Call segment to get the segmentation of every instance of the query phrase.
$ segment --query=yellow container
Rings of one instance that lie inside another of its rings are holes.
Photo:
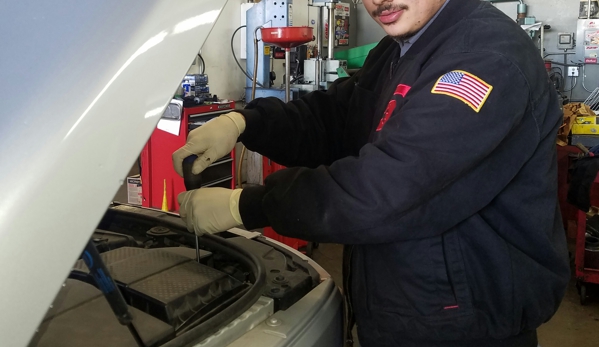
[[[595,116],[585,116],[581,117],[576,117],[576,121],[572,127],[572,134],[576,134],[581,135],[581,134],[592,135],[599,135],[599,125],[597,120],[599,117]]]

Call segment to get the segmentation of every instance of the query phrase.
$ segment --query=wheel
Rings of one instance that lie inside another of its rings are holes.
[[[581,305],[585,305],[587,300],[587,290],[586,285],[582,284],[580,286],[580,301]]]

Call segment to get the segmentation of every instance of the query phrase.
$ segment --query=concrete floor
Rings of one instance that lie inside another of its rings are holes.
[[[557,313],[550,321],[538,329],[539,342],[542,347],[599,347],[599,290],[596,290],[595,295],[589,298],[586,306],[581,306],[574,279],[571,280],[564,299]],[[342,287],[342,246],[333,244],[321,244],[314,252],[313,258],[330,273],[337,284]],[[116,195],[114,201],[127,202],[126,186],[123,186]],[[138,167],[134,165],[129,175],[138,174]]]

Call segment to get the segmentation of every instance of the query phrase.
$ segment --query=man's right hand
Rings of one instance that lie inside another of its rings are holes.
[[[183,177],[183,171],[182,164],[184,159],[193,154],[198,156],[193,165],[192,169],[192,173],[197,175],[209,166],[216,160],[221,158],[233,150],[238,138],[244,132],[246,123],[244,116],[237,112],[231,112],[215,118],[190,132],[185,145],[172,154],[173,164],[176,172]]]

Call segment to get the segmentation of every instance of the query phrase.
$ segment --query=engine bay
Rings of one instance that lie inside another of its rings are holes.
[[[101,258],[125,300],[133,318],[133,323],[145,346],[184,346],[189,340],[201,341],[241,315],[261,296],[274,299],[274,311],[287,309],[318,285],[321,279],[315,269],[297,255],[261,236],[250,239],[226,232],[218,236],[200,237],[201,250],[197,253],[193,235],[188,233],[183,223],[176,215],[132,206],[115,204],[110,207],[91,238]],[[48,311],[29,346],[136,346],[135,340],[126,326],[120,324],[82,258],[76,263]]]

